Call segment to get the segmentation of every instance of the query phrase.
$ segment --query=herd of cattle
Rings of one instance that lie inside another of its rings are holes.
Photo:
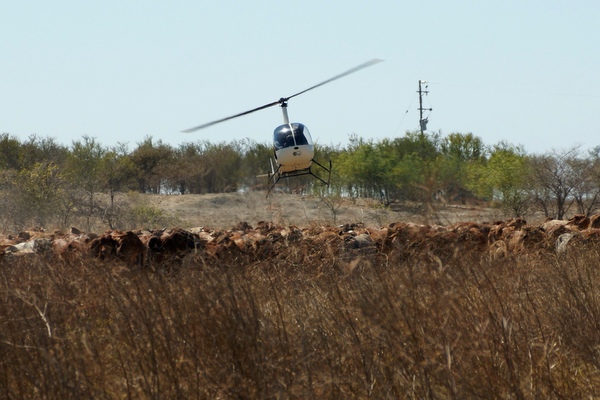
[[[50,233],[39,230],[25,231],[15,236],[8,235],[0,236],[0,262],[4,265],[10,265],[21,259],[44,257],[67,263],[80,263],[90,259],[109,261],[117,260],[132,268],[144,268],[177,263],[191,255],[210,260],[244,257],[248,259],[258,260],[283,256],[292,248],[300,252],[324,251],[336,257],[351,257],[370,254],[396,254],[403,257],[425,256],[438,262],[476,252],[494,258],[502,258],[518,252],[531,251],[564,253],[569,249],[593,246],[600,242],[600,215],[587,216],[577,215],[568,220],[549,220],[539,225],[528,225],[524,219],[513,219],[489,223],[460,223],[444,226],[396,222],[381,228],[366,227],[361,224],[348,224],[336,227],[326,226],[314,226],[302,229],[295,226],[282,227],[266,222],[260,222],[254,227],[245,222],[227,230],[215,230],[204,228],[183,229],[179,228],[150,231],[107,231],[102,234],[85,233],[73,228],[67,233],[57,231]]]

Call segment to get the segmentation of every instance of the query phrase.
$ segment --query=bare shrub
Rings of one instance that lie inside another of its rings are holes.
[[[143,196],[137,193],[130,193],[118,203],[118,208],[115,213],[118,218],[112,223],[121,229],[152,228],[150,229],[163,228],[169,226],[178,226],[181,221],[169,212],[153,205]]]
[[[319,197],[320,201],[331,214],[331,218],[333,225],[336,225],[339,214],[344,203],[344,198],[338,194],[331,194],[320,192]]]

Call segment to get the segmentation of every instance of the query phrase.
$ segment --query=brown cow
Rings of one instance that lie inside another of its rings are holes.
[[[600,214],[595,214],[591,216],[590,217],[590,224],[589,228],[598,229],[600,229]]]
[[[568,220],[567,225],[569,226],[576,227],[578,231],[579,230],[584,230],[589,228],[591,223],[590,218],[583,214],[577,214]]]
[[[63,235],[59,232],[55,232],[55,237],[52,243],[52,248],[56,257],[60,260],[70,263],[73,263],[84,258],[86,256],[90,256],[90,241],[98,236],[94,234],[89,234],[89,235],[81,233],[77,234],[72,233]]]
[[[206,253],[211,256],[217,258],[223,258],[236,257],[242,254],[242,252],[238,246],[236,245],[235,241],[231,239],[231,235],[229,233],[220,231],[222,232],[215,232],[215,238],[211,241],[206,244]]]
[[[561,229],[561,227],[565,227],[568,223],[570,221],[564,220],[560,220],[552,219],[548,218],[545,222],[540,225],[540,228],[545,232],[550,235],[551,235],[553,231],[557,229]],[[563,230],[563,232],[561,234],[565,232]]]
[[[147,249],[138,236],[134,232],[130,231],[125,232],[119,231],[110,231],[90,241],[90,249],[93,256],[102,260],[119,259],[123,261],[130,267],[143,267],[145,263],[145,257]]]

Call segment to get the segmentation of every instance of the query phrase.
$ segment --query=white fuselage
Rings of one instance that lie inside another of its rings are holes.
[[[299,145],[291,147],[285,147],[275,151],[276,158],[276,162],[279,166],[279,172],[283,173],[304,170],[308,169],[311,166],[314,155],[314,146],[311,144],[307,144],[303,145]]]

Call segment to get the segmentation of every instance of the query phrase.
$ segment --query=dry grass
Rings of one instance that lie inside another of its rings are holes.
[[[0,270],[0,398],[79,399],[83,398],[288,399],[409,398],[517,398],[594,398],[600,391],[600,275],[596,250],[564,256],[525,253],[500,261],[486,261],[476,253],[433,264],[422,258],[376,254],[351,259],[326,246],[303,253],[293,247],[276,258],[258,262],[239,257],[219,260],[191,254],[177,271],[168,274],[126,270],[114,265],[88,261],[71,266],[36,258],[26,259]]]
[[[143,195],[144,201],[184,222],[188,227],[207,226],[218,228],[234,226],[241,221],[246,221],[255,226],[259,221],[270,221],[283,226],[306,226],[315,224],[362,223],[367,226],[384,226],[397,221],[446,225],[467,221],[480,222],[502,220],[512,217],[504,214],[499,210],[482,206],[439,204],[435,210],[426,214],[419,205],[395,205],[390,208],[384,208],[378,202],[368,199],[338,198],[334,200],[317,196],[304,196],[273,192],[267,198],[264,191],[252,191],[243,193],[227,193],[196,195]],[[529,218],[531,223],[542,222],[543,218]],[[333,208],[331,201],[335,201]]]

